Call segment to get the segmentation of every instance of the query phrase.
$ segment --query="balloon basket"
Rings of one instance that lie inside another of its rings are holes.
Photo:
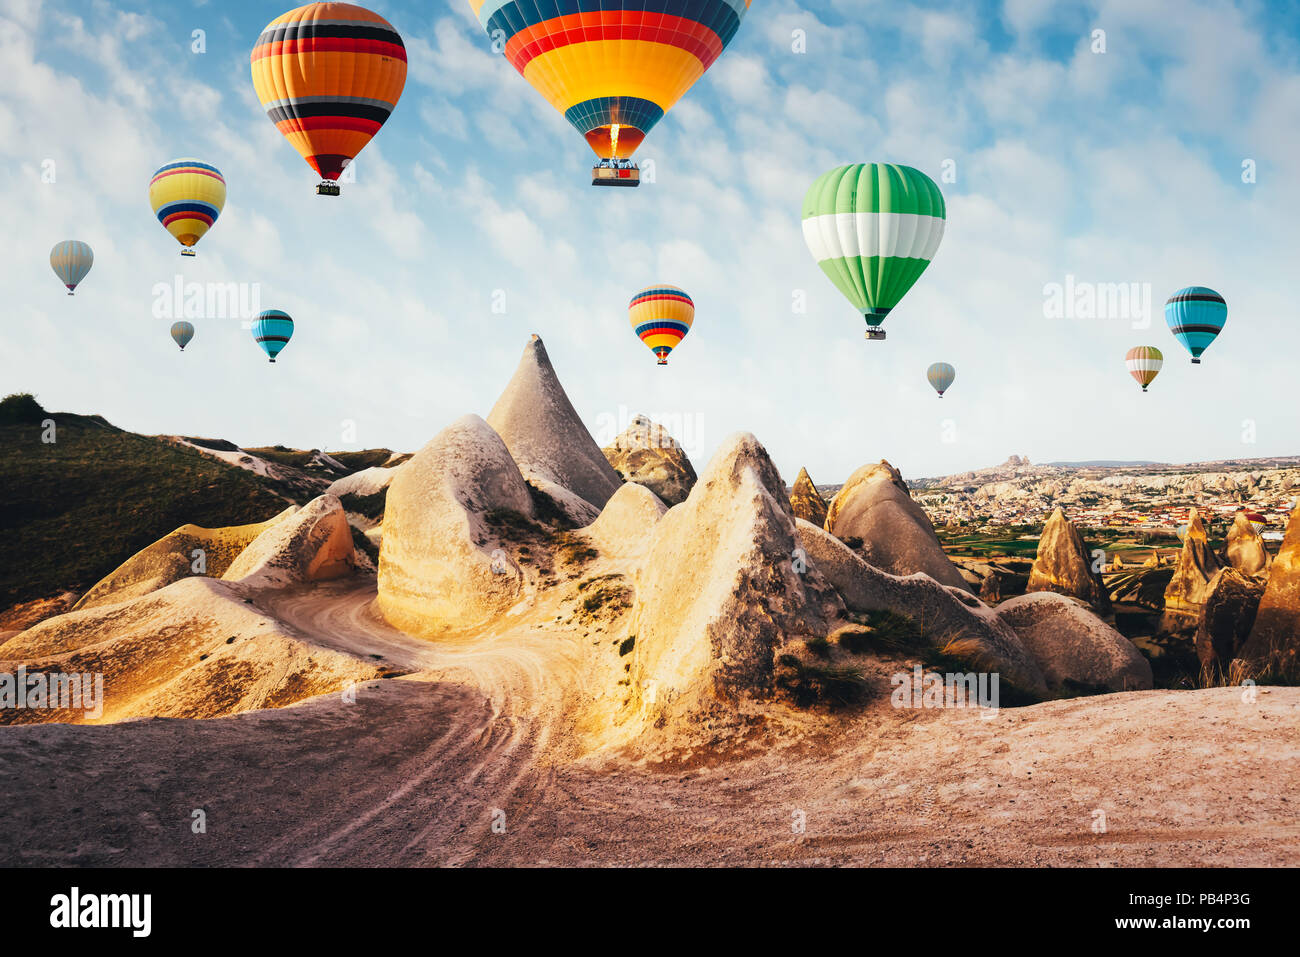
[[[871,327],[865,331],[864,338],[868,341],[886,340],[886,332],[882,329]]]
[[[181,251],[181,256],[191,258],[196,256],[195,251],[189,248],[183,248]]]
[[[338,196],[342,193],[339,186],[336,182],[325,180],[316,186],[316,194],[322,196]]]
[[[602,161],[602,163],[592,168],[592,186],[620,187],[637,187],[640,183],[639,168],[634,164],[626,161],[622,161],[626,165],[619,165],[620,161]]]
[[[1201,360],[1198,358],[1192,358],[1191,361],[1192,364],[1201,364]]]

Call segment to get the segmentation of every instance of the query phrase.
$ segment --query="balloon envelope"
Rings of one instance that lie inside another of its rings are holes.
[[[1131,376],[1141,385],[1144,392],[1160,371],[1163,364],[1163,355],[1158,348],[1151,346],[1138,346],[1130,349],[1126,355],[1126,366]]]
[[[324,180],[334,181],[379,131],[394,109],[403,92],[407,71],[407,55],[401,36],[383,16],[348,2],[310,3],[285,13],[268,24],[258,39],[251,54],[252,79],[257,96],[271,121]]]
[[[1194,364],[1199,364],[1201,355],[1219,334],[1226,322],[1227,311],[1226,302],[1219,293],[1205,287],[1193,286],[1179,290],[1166,302],[1165,315],[1167,324],[1173,334],[1190,353]]]
[[[149,194],[150,203],[160,223],[186,248],[193,247],[207,232],[216,221],[226,201],[226,181],[216,167],[191,158],[183,158],[164,165],[155,173],[150,185]]]
[[[669,284],[658,284],[639,291],[633,296],[629,305],[629,317],[632,328],[645,345],[653,351],[658,358],[658,365],[666,365],[668,356],[692,327],[695,311],[693,301],[683,289]]]
[[[879,326],[929,265],[941,243],[946,221],[946,207],[940,188],[925,174],[908,166],[872,163],[842,166],[825,173],[814,182],[805,195],[802,212],[804,239],[814,258],[842,294],[863,314],[869,327]]]
[[[252,331],[255,340],[268,356],[271,362],[275,362],[278,355],[289,341],[293,333],[294,322],[288,314],[280,310],[267,310],[260,313],[252,323]]]
[[[171,327],[170,333],[172,338],[179,346],[182,351],[189,342],[193,339],[195,330],[193,324],[187,321],[176,321]]]
[[[932,387],[937,391],[941,398],[944,393],[951,385],[955,378],[955,369],[951,364],[944,362],[935,362],[927,369],[927,378]]]
[[[87,244],[76,240],[67,240],[55,244],[50,255],[50,263],[55,273],[64,284],[71,295],[89,272],[94,260],[92,248]]]
[[[717,59],[735,35],[751,0],[554,0],[469,0],[470,6],[493,43],[521,75],[566,118],[601,159],[628,159],[655,125]]]

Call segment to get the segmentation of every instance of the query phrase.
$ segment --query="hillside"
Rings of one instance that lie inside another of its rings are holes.
[[[100,417],[45,412],[31,396],[10,396],[0,403],[0,525],[6,544],[0,551],[0,612],[18,603],[86,589],[138,551],[184,523],[215,527],[264,521],[284,509],[287,499],[250,472],[230,467],[185,446],[119,429]],[[55,421],[54,442],[42,441],[44,420]]]

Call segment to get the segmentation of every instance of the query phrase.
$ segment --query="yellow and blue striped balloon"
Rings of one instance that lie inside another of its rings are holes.
[[[183,246],[182,255],[194,256],[192,248],[208,231],[218,218],[226,199],[226,182],[217,167],[191,158],[182,158],[166,164],[154,174],[149,191],[150,203],[159,221]]]
[[[736,34],[752,0],[477,0],[468,3],[499,53],[581,133],[595,153],[603,159],[629,159],[652,128],[718,58]]]
[[[50,255],[50,263],[54,271],[69,291],[68,295],[73,295],[76,288],[84,279],[92,267],[94,259],[93,252],[90,246],[84,242],[75,240],[67,240],[55,244]]]
[[[278,355],[288,343],[294,331],[294,321],[288,314],[280,310],[271,309],[262,312],[253,320],[252,329],[254,339],[268,356],[270,362],[274,363]]]
[[[666,365],[668,356],[692,327],[695,311],[693,301],[683,289],[669,284],[658,284],[639,291],[633,296],[629,305],[629,317],[632,328],[645,345],[658,357],[658,365]]]
[[[944,362],[935,362],[927,369],[927,378],[932,387],[936,390],[941,399],[945,392],[952,384],[955,379],[955,369],[951,364]]]
[[[1191,355],[1193,364],[1200,364],[1200,357],[1219,334],[1226,322],[1227,309],[1225,300],[1220,294],[1206,287],[1195,286],[1181,289],[1168,300],[1165,307],[1165,318],[1170,330]]]

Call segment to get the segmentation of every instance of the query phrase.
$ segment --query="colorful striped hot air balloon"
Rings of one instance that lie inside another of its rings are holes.
[[[818,264],[844,296],[865,316],[868,339],[885,339],[885,332],[878,328],[927,267],[937,251],[945,229],[946,206],[940,189],[926,174],[907,166],[874,163],[842,166],[821,175],[807,191],[802,209],[804,239]]]
[[[252,331],[255,340],[268,356],[270,361],[274,364],[278,355],[288,343],[293,334],[294,322],[288,314],[280,310],[271,309],[261,312],[252,323]]]
[[[181,252],[183,256],[195,256],[192,248],[207,232],[216,221],[226,201],[226,183],[218,168],[191,158],[183,158],[164,165],[154,174],[149,191],[150,203],[159,221],[184,247]]]
[[[84,279],[93,265],[94,258],[92,248],[84,242],[75,240],[67,240],[55,244],[50,255],[50,264],[56,274],[69,291],[67,295],[72,296],[76,288]]]
[[[1141,386],[1144,393],[1160,371],[1163,364],[1163,355],[1158,348],[1151,346],[1136,346],[1127,351],[1126,358],[1126,365],[1130,374]]]
[[[559,111],[584,138],[602,162],[593,173],[593,185],[637,185],[639,177],[629,159],[652,128],[718,58],[735,35],[751,0],[511,0],[469,0],[470,6],[493,43],[493,50],[503,53],[519,73]]]
[[[303,5],[271,21],[261,34],[251,54],[252,79],[257,95],[269,118],[323,180],[316,190],[319,195],[339,195],[338,177],[378,132],[395,108],[403,92],[407,71],[407,55],[401,35],[382,16],[351,3],[321,2]]]
[[[944,362],[935,362],[927,369],[927,378],[932,387],[936,390],[941,399],[945,392],[951,385],[955,378],[955,369],[951,364]]]
[[[1173,334],[1191,354],[1193,364],[1200,364],[1200,356],[1216,338],[1226,323],[1227,309],[1225,300],[1219,293],[1205,287],[1195,286],[1181,289],[1168,300],[1165,306],[1165,320]]]
[[[641,340],[658,358],[658,365],[666,365],[668,356],[690,330],[693,324],[695,309],[690,296],[681,288],[666,284],[658,284],[642,290],[633,296],[629,305],[629,315],[631,326]]]
[[[195,330],[193,324],[187,321],[177,321],[171,326],[170,333],[173,339],[183,352],[188,343],[193,339]]]

